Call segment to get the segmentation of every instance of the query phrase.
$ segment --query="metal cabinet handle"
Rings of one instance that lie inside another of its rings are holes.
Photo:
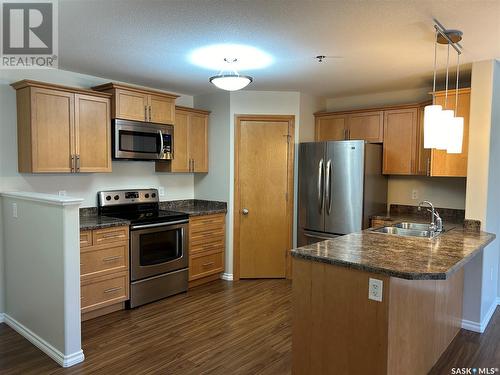
[[[192,163],[193,167],[192,165],[192,171],[195,172],[195,159],[192,159]]]
[[[327,214],[329,215],[331,211],[332,199],[331,188],[332,168],[332,163],[329,159],[326,165],[326,176],[325,181],[326,179],[325,187],[325,191],[327,206]]]
[[[110,293],[118,291],[122,289],[121,287],[114,287],[116,288],[112,288],[104,290],[104,293]]]
[[[430,176],[431,172],[430,171],[430,158],[427,158],[427,162],[426,171],[427,176]]]
[[[80,172],[80,156],[78,153],[76,156],[76,168],[75,166],[76,172]]]
[[[318,180],[317,184],[318,194],[318,199],[319,211],[321,214],[323,207],[324,202],[323,181],[324,165],[324,161],[322,158],[319,162],[318,167]]]
[[[102,237],[107,239],[111,238],[115,238],[124,237],[124,234],[122,233],[118,233],[114,232],[116,233],[106,233],[102,235]]]
[[[202,264],[202,267],[207,267],[212,265],[216,262],[211,261],[213,262],[209,262]]]
[[[117,260],[121,258],[121,256],[110,256],[112,257],[103,258],[102,261],[105,262],[109,262]]]
[[[145,109],[145,114],[144,112],[145,117],[145,121],[148,121],[148,111],[147,113],[148,109],[148,107],[146,104]]]
[[[151,121],[152,115],[152,110],[150,105],[149,107],[149,121]]]
[[[71,173],[74,173],[75,171],[75,155],[72,154],[70,157],[71,169]]]
[[[242,210],[242,214],[244,215],[248,215],[249,211],[247,208],[243,208]]]

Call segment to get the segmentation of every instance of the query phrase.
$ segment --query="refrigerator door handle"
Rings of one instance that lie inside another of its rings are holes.
[[[326,185],[325,189],[327,212],[328,216],[331,212],[332,198],[332,191],[331,193],[332,185],[331,181],[332,175],[332,163],[329,159],[326,165]]]
[[[321,213],[323,209],[324,201],[324,180],[323,176],[324,172],[324,161],[322,158],[319,162],[318,167],[318,181],[317,185],[318,191],[318,198],[319,212]]]

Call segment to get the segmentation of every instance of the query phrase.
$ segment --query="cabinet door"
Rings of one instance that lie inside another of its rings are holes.
[[[110,103],[109,99],[87,95],[75,94],[75,136],[76,154],[78,159],[77,164],[77,172],[111,172],[111,146]]]
[[[345,140],[346,136],[346,129],[347,115],[331,115],[333,116],[318,117],[316,118],[315,129],[315,137],[316,141],[326,141]]]
[[[469,132],[470,90],[464,90],[459,93],[458,102],[458,116],[463,117],[464,119],[464,131],[462,149],[462,154],[449,154],[444,150],[437,150],[433,149],[431,153],[431,176],[467,177],[468,150]],[[455,92],[449,92],[447,104],[447,109],[455,109]],[[442,105],[444,109],[445,99],[444,95],[437,95],[435,99],[436,104]]]
[[[117,89],[115,92],[115,117],[117,118],[130,120],[143,121],[147,121],[148,111],[148,95],[131,91]]]
[[[171,172],[189,172],[190,170],[189,160],[188,137],[188,129],[189,113],[182,111],[176,111],[175,117],[174,132],[174,158],[171,163]]]
[[[383,174],[411,175],[415,173],[416,167],[416,150],[417,128],[417,119],[418,113],[415,107],[410,109],[394,110],[385,111],[384,118],[384,134],[383,157]]]
[[[348,115],[348,135],[350,140],[363,140],[374,143],[383,142],[383,124],[384,120],[383,111],[379,111],[375,112],[359,113]]]
[[[36,88],[32,88],[31,105],[31,126],[32,132],[31,136],[32,144],[32,168],[31,172],[46,172],[50,173],[65,172],[72,172],[72,166],[71,157],[74,153],[74,94],[66,92],[48,89]]]
[[[150,113],[148,114],[150,122],[162,124],[174,124],[175,105],[174,100],[160,96],[153,95],[149,95],[149,109]]]
[[[189,135],[189,153],[192,160],[192,172],[208,172],[208,116],[194,113],[190,115],[188,135]]]

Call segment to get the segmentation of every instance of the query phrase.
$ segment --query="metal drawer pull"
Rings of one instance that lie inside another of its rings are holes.
[[[112,288],[105,290],[104,289],[104,293],[110,293],[118,291],[122,289],[121,287],[114,287],[116,288]]]
[[[216,262],[211,261],[213,262],[209,262],[202,264],[202,267],[207,267],[212,265]]]
[[[104,258],[101,260],[104,262],[109,262],[117,260],[121,258],[121,256],[114,256],[110,257]]]
[[[106,233],[101,236],[104,238],[108,238],[121,237],[125,236],[121,233],[120,234],[114,233]]]

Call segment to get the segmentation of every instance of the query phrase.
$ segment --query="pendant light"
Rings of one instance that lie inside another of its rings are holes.
[[[464,117],[458,117],[458,98],[459,76],[460,58],[460,54],[457,54],[457,69],[456,73],[455,96],[455,116],[450,123],[450,135],[448,139],[447,153],[452,154],[458,154],[462,153],[463,136],[464,126]]]
[[[458,42],[462,39],[462,32],[458,30],[448,30],[434,18],[436,32],[435,37],[433,91],[433,104],[424,108],[424,148],[432,148],[440,150],[445,150],[449,153],[461,153],[462,149],[463,135],[463,118],[456,116],[458,105],[459,65],[459,58],[462,47]],[[447,44],[446,83],[444,108],[435,104],[437,57],[437,43],[443,44]],[[457,53],[457,68],[455,102],[455,111],[447,108],[448,104],[449,61],[450,45]]]
[[[224,69],[217,75],[209,78],[209,82],[213,84],[217,87],[224,90],[229,91],[236,91],[242,89],[247,86],[253,81],[253,77],[238,74],[235,69],[230,68],[230,73],[224,74]],[[233,64],[237,62],[237,58],[224,58],[224,61],[229,64]]]
[[[436,148],[439,144],[440,135],[437,132],[439,124],[441,118],[442,106],[435,104],[436,80],[437,58],[437,30],[435,34],[434,53],[434,69],[433,78],[432,105],[425,106],[424,111],[424,148]]]

